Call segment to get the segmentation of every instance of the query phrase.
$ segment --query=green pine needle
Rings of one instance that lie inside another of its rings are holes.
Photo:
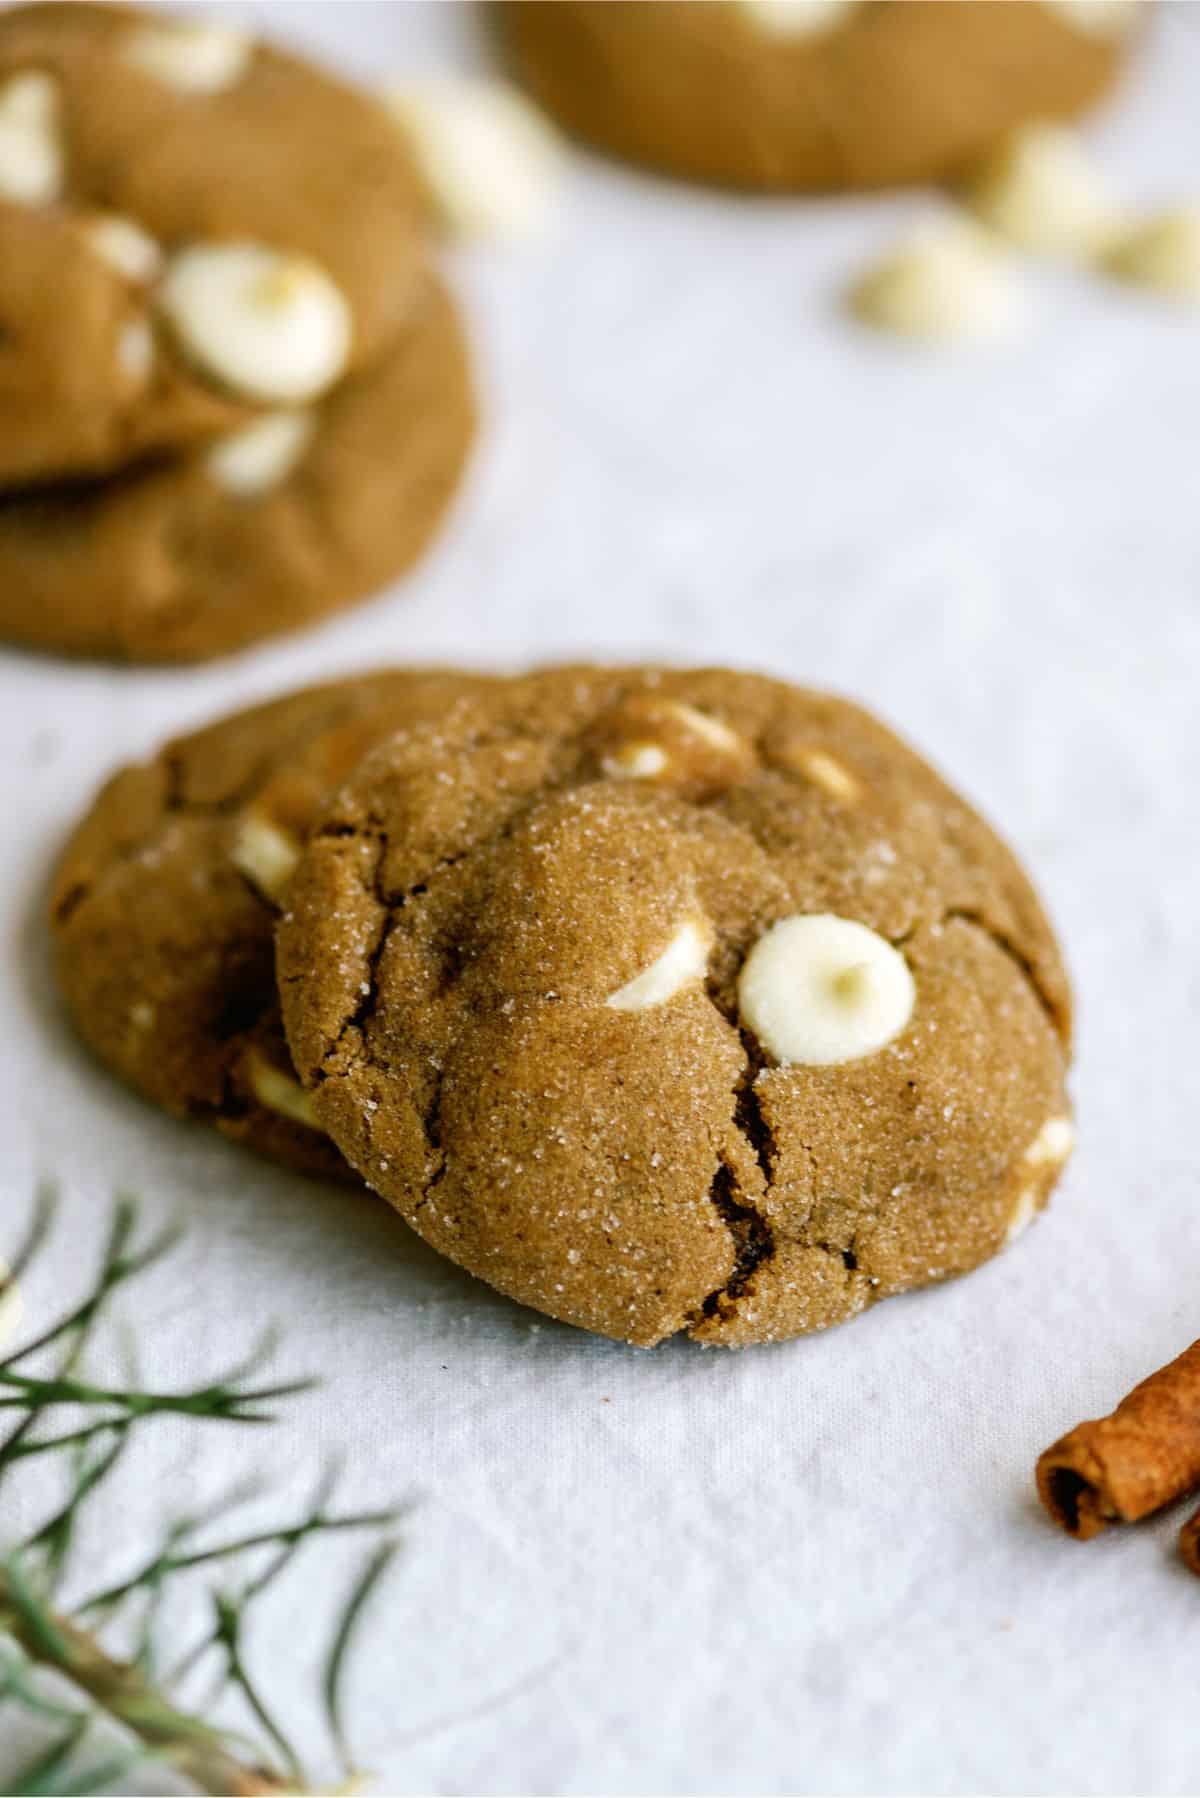
[[[164,1529],[159,1548],[138,1560],[131,1573],[64,1610],[56,1596],[83,1517],[97,1509],[132,1435],[163,1415],[216,1423],[267,1425],[276,1421],[276,1407],[313,1388],[309,1380],[262,1382],[270,1340],[218,1379],[178,1394],[142,1387],[133,1357],[126,1385],[105,1385],[85,1377],[83,1359],[112,1299],[175,1245],[174,1229],[139,1242],[137,1206],[128,1197],[116,1200],[92,1290],[56,1322],[0,1360],[0,1412],[13,1413],[14,1425],[0,1441],[0,1483],[29,1460],[62,1457],[71,1471],[66,1497],[18,1544],[0,1539],[0,1713],[11,1704],[60,1727],[55,1741],[18,1771],[0,1767],[4,1789],[20,1798],[95,1793],[116,1787],[146,1763],[168,1763],[205,1793],[243,1794],[309,1790],[297,1750],[278,1722],[270,1697],[246,1659],[246,1622],[263,1591],[286,1574],[302,1547],[337,1533],[392,1530],[398,1509],[333,1509],[335,1472],[325,1475],[305,1512],[288,1523],[204,1541],[208,1530],[259,1489],[242,1482],[206,1511],[181,1517]],[[196,1571],[256,1556],[264,1561],[237,1590],[213,1594],[209,1631],[166,1674],[155,1677],[164,1592]],[[373,1546],[335,1625],[321,1687],[326,1722],[342,1767],[354,1766],[344,1718],[345,1669],[365,1611],[397,1550],[388,1538]],[[174,1695],[201,1657],[215,1653],[221,1661],[221,1687],[240,1696],[262,1744],[248,1742],[182,1706]],[[45,1246],[54,1224],[56,1194],[44,1186],[12,1265],[16,1273],[30,1266]],[[140,1627],[133,1658],[116,1658],[104,1646],[107,1624],[128,1604]],[[86,1755],[88,1731],[100,1715],[116,1725],[130,1744],[109,1756]],[[47,1668],[66,1678],[78,1695],[79,1706],[55,1703],[38,1684]],[[46,1425],[65,1406],[84,1415],[55,1430]]]

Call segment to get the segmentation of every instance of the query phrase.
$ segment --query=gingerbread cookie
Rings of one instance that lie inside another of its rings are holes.
[[[0,482],[103,472],[148,451],[183,447],[264,407],[312,402],[343,374],[377,357],[402,327],[422,272],[422,202],[418,171],[404,139],[378,101],[229,27],[117,6],[48,4],[14,8],[0,17],[0,394],[22,406],[4,413],[22,428],[0,437]]]
[[[1093,5],[1061,0],[775,0],[604,0],[506,0],[498,13],[517,73],[551,114],[580,138],[612,154],[685,178],[745,189],[796,191],[872,188],[944,179],[989,148],[1006,130],[1027,119],[1072,117],[1105,95],[1121,68],[1139,7],[1119,0]]]
[[[279,409],[187,456],[98,482],[29,491],[0,498],[0,635],[30,646],[143,661],[189,660],[211,656],[305,625],[376,589],[403,571],[428,543],[457,484],[474,429],[474,404],[465,347],[456,310],[441,284],[429,275],[410,306],[409,326],[381,362],[342,383],[316,406]]]
[[[437,672],[390,671],[313,688],[243,711],[170,743],[153,760],[121,770],[104,788],[63,852],[52,886],[50,913],[57,977],[80,1034],[103,1062],[151,1101],[177,1115],[203,1118],[262,1152],[304,1171],[353,1178],[320,1128],[294,1075],[282,1036],[274,976],[273,933],[279,904],[306,833],[329,787],[346,778],[366,749],[409,721],[436,721],[483,684],[480,678]]]
[[[446,719],[411,724],[366,758],[322,816],[292,877],[278,939],[278,974],[287,1039],[315,1116],[352,1164],[434,1247],[510,1295],[558,1318],[643,1345],[685,1330],[701,1342],[735,1344],[786,1337],[845,1320],[879,1298],[966,1271],[1004,1247],[1044,1203],[1072,1141],[1066,1098],[1070,994],[1052,932],[1020,867],[987,826],[905,745],[851,704],[734,672],[564,669],[498,684],[464,699]]]

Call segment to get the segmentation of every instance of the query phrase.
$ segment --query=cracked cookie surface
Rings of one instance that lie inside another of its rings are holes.
[[[105,480],[0,497],[0,634],[20,643],[59,652],[147,661],[195,660],[238,649],[267,636],[303,627],[355,601],[404,572],[428,545],[457,487],[475,429],[475,401],[458,310],[438,278],[428,275],[413,304],[407,329],[379,363],[346,380],[310,409],[278,413],[204,450]]]
[[[1009,128],[1030,119],[1072,117],[1104,96],[1122,67],[1127,47],[1116,33],[1086,29],[1061,6],[1000,0],[866,0],[765,0],[765,5],[727,0],[555,0],[507,0],[496,11],[517,73],[550,114],[575,135],[611,154],[689,179],[751,190],[823,192],[942,180],[988,148]]]
[[[649,1345],[681,1330],[704,1342],[736,1344],[795,1335],[846,1319],[877,1298],[965,1271],[999,1250],[1045,1201],[1068,1147],[1069,990],[1051,930],[1021,868],[984,822],[893,734],[853,705],[756,676],[715,671],[557,669],[464,696],[447,716],[409,726],[369,755],[323,814],[292,877],[278,939],[278,974],[287,1039],[316,1116],[356,1169],[436,1248],[520,1301],[599,1333]],[[884,1047],[834,1066],[780,1065],[739,1014],[738,978],[751,950],[776,923],[800,914],[852,919],[901,951],[916,991],[911,1016]]]
[[[343,781],[365,751],[408,720],[438,718],[482,682],[475,677],[432,671],[386,671],[305,690],[227,717],[169,743],[152,760],[122,769],[107,783],[64,849],[51,886],[50,919],[57,979],[81,1035],[99,1059],[148,1099],[176,1115],[201,1118],[275,1159],[309,1172],[354,1178],[312,1116],[283,1042],[274,975],[274,932],[279,904],[302,842],[328,790]]]
[[[0,198],[0,396],[15,408],[0,415],[21,429],[0,430],[0,480],[7,484],[103,473],[143,454],[183,449],[255,413],[257,397],[213,376],[175,337],[160,301],[175,257],[200,245],[256,242],[316,264],[344,297],[350,319],[349,366],[375,361],[404,325],[424,263],[421,188],[409,149],[377,99],[298,59],[217,22],[181,19],[162,11],[91,3],[17,6],[0,14]]]

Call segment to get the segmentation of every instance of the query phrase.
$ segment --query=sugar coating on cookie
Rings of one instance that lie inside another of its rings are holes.
[[[910,750],[853,705],[762,678],[721,671],[580,668],[503,681],[372,751],[331,799],[289,876],[278,940],[280,994],[289,1047],[317,1118],[353,1166],[435,1247],[513,1297],[578,1326],[647,1346],[677,1332],[725,1346],[790,1336],[848,1319],[881,1297],[966,1271],[1006,1245],[1018,1219],[1043,1205],[1067,1151],[1069,995],[1053,935],[1023,873],[993,832]],[[662,755],[639,777],[620,760],[629,747]]]

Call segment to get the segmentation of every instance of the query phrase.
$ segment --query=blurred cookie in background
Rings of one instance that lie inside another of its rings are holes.
[[[936,181],[955,175],[1022,120],[1073,118],[1101,99],[1114,84],[1134,43],[1148,0],[773,0],[555,0],[505,0],[495,11],[518,76],[557,120],[582,140],[618,156],[684,178],[754,191],[838,191]]]
[[[350,377],[314,406],[277,409],[185,455],[96,481],[41,488],[0,496],[0,634],[21,644],[68,653],[147,661],[196,660],[228,652],[270,635],[303,627],[367,594],[406,570],[430,541],[457,486],[475,429],[475,406],[466,348],[456,308],[438,278],[426,274],[405,332],[380,362]]]

